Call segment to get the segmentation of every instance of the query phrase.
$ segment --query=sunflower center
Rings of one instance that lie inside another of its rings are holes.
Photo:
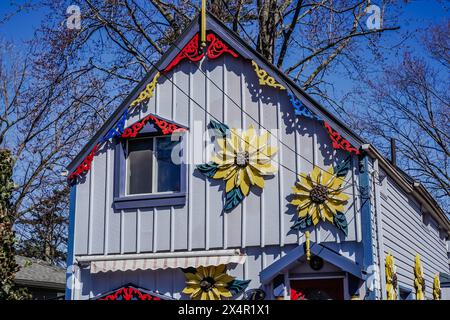
[[[314,186],[310,192],[310,198],[313,202],[321,204],[325,202],[328,198],[328,190],[325,186],[319,185],[315,186]]]
[[[244,167],[248,165],[249,161],[249,153],[246,151],[241,151],[236,154],[235,163],[238,167]]]
[[[200,283],[200,287],[202,291],[206,292],[210,291],[213,287],[215,282],[213,278],[209,277],[205,277]]]

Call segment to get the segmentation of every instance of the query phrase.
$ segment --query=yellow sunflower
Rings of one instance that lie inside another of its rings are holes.
[[[299,175],[299,180],[292,189],[295,198],[290,203],[297,206],[298,214],[300,218],[310,217],[315,226],[320,220],[325,221],[327,220],[333,224],[333,219],[337,212],[344,212],[344,206],[347,202],[349,198],[343,191],[342,185],[343,180],[335,174],[332,166],[326,171],[315,166],[312,173]]]
[[[226,181],[226,192],[229,192],[238,186],[245,197],[249,194],[250,186],[255,185],[264,189],[264,180],[263,176],[271,175],[278,170],[272,164],[272,159],[278,148],[268,145],[269,132],[259,135],[255,134],[255,130],[251,124],[249,129],[240,133],[238,129],[232,129],[229,138],[218,138],[217,141],[218,150],[217,154],[212,157],[212,161],[219,166],[213,177],[215,179],[222,179]]]
[[[225,271],[225,265],[220,265],[218,266],[201,267],[196,268],[196,273],[185,273],[186,281],[186,286],[182,292],[188,295],[190,295],[191,299],[198,300],[221,300],[223,297],[228,298],[232,297],[232,293],[228,290],[228,286],[235,278],[226,274]]]

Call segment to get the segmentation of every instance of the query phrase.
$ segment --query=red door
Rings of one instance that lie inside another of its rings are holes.
[[[343,279],[341,278],[330,278],[328,279],[323,279],[301,280],[291,280],[290,285],[292,289],[303,294],[306,300],[344,300]]]

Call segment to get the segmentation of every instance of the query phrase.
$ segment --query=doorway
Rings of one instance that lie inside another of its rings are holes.
[[[324,279],[292,280],[290,282],[290,287],[296,291],[301,292],[304,296],[306,300],[344,300],[344,278],[328,278]]]

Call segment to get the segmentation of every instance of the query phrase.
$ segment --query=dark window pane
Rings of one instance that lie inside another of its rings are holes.
[[[180,142],[176,141],[171,141],[171,136],[157,139],[157,148],[156,152],[157,166],[157,192],[172,191],[180,191],[180,183],[181,173],[180,175],[181,166],[178,164],[174,164],[171,158],[172,149]]]
[[[128,194],[133,194],[152,193],[152,177],[153,145],[153,139],[137,139],[128,141]]]

